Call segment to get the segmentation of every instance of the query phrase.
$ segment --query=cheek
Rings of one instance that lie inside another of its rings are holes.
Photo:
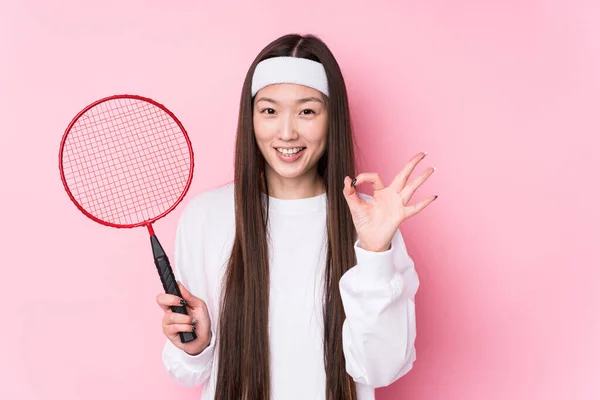
[[[326,123],[319,122],[315,121],[315,122],[307,125],[306,127],[304,136],[308,142],[310,142],[313,146],[317,147],[321,147],[325,145],[327,141],[327,127]]]
[[[274,129],[272,125],[263,121],[259,119],[255,119],[253,123],[253,127],[258,144],[262,146],[263,142],[267,141],[271,139],[273,135]]]

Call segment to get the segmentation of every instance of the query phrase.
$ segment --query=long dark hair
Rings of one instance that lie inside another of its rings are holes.
[[[356,232],[342,192],[344,176],[355,177],[354,144],[346,87],[339,65],[325,43],[314,35],[289,34],[274,40],[259,53],[249,69],[242,87],[235,153],[235,170],[234,179],[236,232],[231,255],[223,283],[219,328],[218,364],[216,400],[269,400],[270,382],[268,328],[269,294],[269,272],[267,235],[268,205],[263,202],[263,187],[268,196],[268,187],[264,173],[265,161],[255,140],[253,125],[253,100],[251,94],[251,83],[255,67],[262,60],[278,56],[290,56],[310,59],[322,63],[326,72],[329,88],[329,96],[324,96],[329,115],[326,151],[318,163],[318,172],[322,177],[326,188],[328,244],[325,274],[323,307],[324,315],[324,352],[327,400],[356,400],[356,389],[352,377],[347,374],[342,347],[342,326],[345,316],[338,285],[340,278],[356,261],[353,246]]]

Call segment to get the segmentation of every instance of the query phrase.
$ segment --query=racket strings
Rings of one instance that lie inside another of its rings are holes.
[[[118,98],[95,105],[79,118],[72,127],[63,148],[63,170],[68,187],[79,204],[91,214],[102,220],[121,225],[135,224],[157,216],[169,209],[183,193],[190,174],[191,154],[186,138],[175,120],[162,109],[150,103],[136,99]]]

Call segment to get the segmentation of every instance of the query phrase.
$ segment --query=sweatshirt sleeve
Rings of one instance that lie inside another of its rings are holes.
[[[205,301],[209,293],[209,289],[204,262],[204,243],[202,229],[204,220],[203,216],[207,207],[201,204],[201,195],[193,198],[181,214],[176,231],[174,250],[174,275],[193,295]],[[215,336],[214,329],[214,319],[210,307],[208,307],[211,320],[212,337],[211,342],[200,354],[193,356],[177,348],[171,341],[167,339],[162,352],[162,360],[167,372],[181,384],[188,387],[199,386],[205,382],[209,376],[211,371],[213,360]]]
[[[343,350],[346,362],[346,369],[356,382],[373,387],[387,386],[405,374],[411,369],[416,357],[415,340],[416,336],[415,305],[415,295],[420,283],[412,260],[408,253],[399,229],[392,239],[391,249],[381,252],[371,252],[359,247],[358,239],[354,245],[358,263],[342,276],[339,284],[346,317],[342,330],[343,342]]]

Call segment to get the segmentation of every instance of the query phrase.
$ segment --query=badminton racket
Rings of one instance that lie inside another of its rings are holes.
[[[152,224],[172,211],[181,201],[189,189],[193,174],[193,151],[187,132],[176,116],[163,105],[151,99],[135,95],[115,95],[98,100],[87,106],[74,117],[68,126],[61,141],[59,155],[59,167],[62,181],[69,198],[82,213],[97,223],[116,228],[146,227],[150,235],[150,242],[155,264],[166,293],[181,297],[169,260],[154,232]],[[196,338],[195,332],[179,332],[181,343],[188,343]],[[186,306],[171,306],[173,312],[187,314]]]

